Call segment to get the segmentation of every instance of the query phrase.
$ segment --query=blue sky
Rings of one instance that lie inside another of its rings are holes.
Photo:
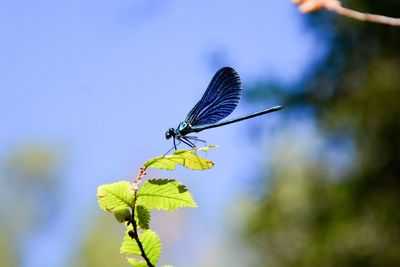
[[[168,127],[176,127],[190,109],[200,98],[215,71],[223,66],[232,66],[240,73],[245,89],[259,78],[276,78],[288,83],[299,80],[315,55],[316,42],[302,23],[300,15],[290,1],[168,1],[162,0],[148,1],[128,0],[118,1],[13,1],[1,0],[0,5],[0,120],[3,129],[0,133],[0,157],[4,159],[15,146],[38,142],[62,149],[66,154],[65,171],[60,186],[65,200],[60,207],[60,214],[49,223],[49,227],[28,237],[29,249],[24,253],[22,266],[39,267],[63,266],[80,237],[72,234],[85,223],[81,215],[97,209],[95,193],[98,185],[132,177],[141,163],[168,150],[172,144],[163,137]],[[185,263],[202,256],[195,253],[204,244],[223,238],[224,211],[250,178],[257,173],[257,161],[261,165],[268,147],[260,141],[250,141],[242,135],[248,135],[250,126],[261,122],[271,129],[271,135],[275,134],[275,125],[280,115],[273,114],[269,116],[201,133],[201,138],[220,146],[206,155],[216,163],[214,170],[206,173],[179,170],[175,173],[153,173],[176,178],[189,186],[201,208],[189,212],[188,237],[182,237],[181,243],[191,244],[185,254],[170,255],[168,260]],[[241,102],[232,117],[255,111],[250,105]],[[204,224],[211,221],[208,231],[199,235]],[[264,103],[266,107],[283,103]]]

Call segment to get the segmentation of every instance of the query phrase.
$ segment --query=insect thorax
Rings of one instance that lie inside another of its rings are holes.
[[[178,126],[176,130],[176,132],[178,135],[185,136],[187,134],[191,132],[191,125],[186,122],[181,122]]]

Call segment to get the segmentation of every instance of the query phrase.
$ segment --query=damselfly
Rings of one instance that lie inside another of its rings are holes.
[[[224,67],[217,71],[204,94],[200,100],[192,109],[188,114],[183,122],[179,123],[177,129],[171,128],[165,134],[166,139],[173,138],[174,147],[176,150],[176,139],[193,148],[196,146],[192,141],[200,140],[196,137],[187,135],[191,133],[196,133],[207,129],[214,128],[259,116],[280,110],[284,106],[276,106],[241,117],[220,122],[219,121],[232,113],[240,100],[242,88],[240,77],[234,69],[229,67]]]

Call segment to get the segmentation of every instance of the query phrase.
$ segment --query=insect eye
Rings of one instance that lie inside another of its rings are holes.
[[[175,133],[173,128],[170,128],[165,134],[166,139],[170,139],[173,135],[174,137],[174,133]]]

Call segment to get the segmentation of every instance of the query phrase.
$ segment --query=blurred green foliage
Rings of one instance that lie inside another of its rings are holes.
[[[76,250],[76,255],[71,258],[71,262],[67,266],[86,267],[90,267],[94,266],[99,267],[108,267],[112,266],[117,267],[129,266],[124,258],[121,257],[119,253],[119,248],[121,244],[121,237],[124,233],[124,229],[121,229],[118,224],[115,223],[115,219],[110,216],[103,216],[103,214],[97,214],[92,222],[89,229],[83,233],[85,236],[83,242]]]
[[[26,236],[34,232],[36,233],[41,231],[49,225],[49,218],[58,214],[57,206],[60,200],[57,183],[61,169],[60,152],[43,144],[35,143],[31,143],[12,148],[0,162],[0,211],[2,215],[0,222],[0,266],[20,266],[23,253],[22,249],[26,242]]]
[[[272,96],[262,92],[269,91],[268,84],[276,87],[269,92],[286,104],[286,114],[296,121],[296,111],[308,110],[324,143],[329,144],[321,146],[311,142],[306,146],[296,148],[290,144],[303,138],[298,132],[292,132],[287,142],[276,146],[271,167],[271,179],[263,179],[267,192],[255,200],[254,209],[248,211],[249,220],[244,227],[244,236],[257,256],[251,266],[372,266],[400,266],[400,48],[400,28],[356,21],[325,12],[305,17],[307,25],[321,41],[321,50],[327,50],[310,70],[304,80],[290,88],[271,82],[260,82],[249,95],[261,102]],[[347,1],[345,5],[360,11],[400,17],[400,2],[388,0],[380,1],[367,0],[363,1]],[[348,155],[347,168],[337,163],[335,157],[328,157],[332,150]],[[307,158],[311,150],[316,156]]]

